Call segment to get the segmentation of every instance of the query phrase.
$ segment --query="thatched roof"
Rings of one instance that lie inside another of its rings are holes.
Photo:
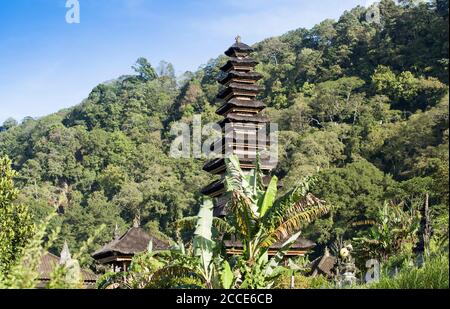
[[[315,276],[319,274],[323,274],[329,276],[329,277],[333,276],[333,270],[336,265],[337,261],[337,258],[331,255],[330,254],[327,248],[326,247],[324,255],[311,262],[312,275]]]
[[[219,78],[218,82],[224,85],[224,84],[228,83],[231,79],[237,79],[255,81],[255,82],[259,80],[263,77],[262,75],[256,72],[248,71],[250,72],[244,72],[232,70],[233,71],[228,72],[224,77],[220,78]]]
[[[219,174],[223,173],[226,169],[225,158],[218,158],[210,161],[206,162],[202,169],[205,171],[214,174]],[[240,164],[242,169],[250,170],[256,168],[256,158],[249,158],[239,157]],[[260,168],[263,170],[271,170],[273,167],[273,163],[268,159],[262,159]]]
[[[217,113],[215,114],[222,115],[229,111],[231,108],[236,107],[254,109],[256,113],[262,110],[267,106],[263,103],[264,102],[253,100],[241,100],[234,98],[220,106],[216,112]]]
[[[253,48],[246,44],[241,42],[237,42],[231,46],[226,52],[225,50],[225,55],[226,55],[230,57],[234,56],[237,53],[250,53],[254,51]]]
[[[236,67],[247,67],[249,71],[250,69],[255,67],[258,63],[256,60],[249,58],[239,58],[233,57],[228,60],[225,65],[223,65],[220,69],[221,71],[226,72]]]
[[[41,260],[39,266],[39,275],[38,280],[43,281],[49,281],[52,273],[55,268],[60,262],[60,257],[50,253],[47,253],[41,257]],[[91,284],[95,283],[97,279],[97,275],[90,271],[85,269],[81,269],[81,274],[86,285],[87,284],[91,283]]]
[[[134,255],[138,253],[144,252],[148,247],[151,240],[153,245],[153,250],[158,251],[162,250],[166,250],[170,248],[169,242],[162,240],[148,234],[145,230],[140,227],[134,227],[129,229],[126,233],[117,239],[115,239],[103,247],[92,254],[92,257],[97,260],[107,256],[116,255]]]
[[[227,123],[233,122],[234,123],[249,123],[260,124],[264,124],[269,122],[269,118],[260,114],[253,115],[251,116],[241,115],[237,113],[230,113],[220,122],[219,123],[222,127]]]
[[[239,83],[232,82],[225,88],[221,91],[219,93],[217,96],[218,99],[225,99],[232,94],[233,96],[239,95],[243,96],[243,95],[251,97],[256,97],[256,96],[263,88],[259,86],[256,85]]]

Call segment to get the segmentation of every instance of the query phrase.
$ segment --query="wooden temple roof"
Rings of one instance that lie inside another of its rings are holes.
[[[209,161],[203,166],[203,170],[210,173],[215,174],[220,174],[224,172],[226,168],[225,162],[225,158],[218,158],[211,161]],[[255,158],[239,158],[240,162],[241,168],[244,169],[250,170],[255,168],[256,166],[255,162]],[[271,165],[269,160],[266,160],[262,159],[261,162],[261,169],[264,170],[270,170],[274,168],[275,167]],[[209,186],[205,188],[206,191],[206,188],[212,188]]]
[[[294,244],[289,248],[294,249],[310,249],[314,248],[317,244],[314,242],[310,240],[303,238],[298,238]],[[232,247],[237,248],[241,248],[243,247],[242,243],[238,240],[234,239],[235,240],[228,240],[224,241],[225,246],[230,248]],[[273,245],[270,247],[273,249],[278,249],[282,248],[283,243],[287,240],[287,238],[277,242]]]
[[[170,249],[170,244],[153,236],[150,236],[143,228],[139,227],[132,227],[123,235],[117,239],[115,239],[103,247],[92,254],[92,257],[97,260],[102,259],[109,256],[121,255],[130,256],[143,252],[148,248],[150,241],[152,241],[153,245],[153,250],[157,251],[166,250]]]
[[[235,122],[243,124],[244,123],[260,124],[264,124],[269,122],[269,120],[266,116],[260,115],[258,114],[251,117],[245,116],[243,116],[237,113],[229,113],[223,120],[218,123],[223,127],[224,124],[229,123]]]
[[[38,280],[42,283],[39,287],[44,287],[45,283],[51,280],[51,275],[55,268],[60,262],[60,257],[48,252],[42,256],[40,262],[38,270],[39,274]],[[95,284],[98,277],[94,273],[89,270],[85,269],[81,269],[81,274],[85,285],[91,285]]]
[[[234,107],[247,108],[254,110],[256,112],[263,110],[266,106],[263,102],[254,100],[240,100],[236,98],[234,98],[220,106],[216,112],[219,115],[223,115],[227,113],[230,109]]]
[[[337,258],[329,254],[327,250],[326,249],[326,253],[322,256],[318,258],[311,262],[312,275],[315,276],[319,274],[323,274],[330,277],[334,275],[333,273],[333,269],[334,269],[337,263]]]
[[[232,80],[236,79],[237,80],[243,80],[243,81],[247,80],[251,82],[255,82],[259,80],[263,77],[262,75],[256,72],[249,71],[247,72],[233,70],[228,72],[226,76],[223,77],[218,80],[220,84],[224,85],[231,81]]]
[[[229,48],[225,53],[227,56],[232,57],[236,55],[238,53],[244,53],[248,54],[254,51],[254,49],[248,45],[244,43],[238,41]]]
[[[223,99],[225,100],[231,96],[235,96],[256,97],[258,94],[262,89],[263,88],[257,85],[240,83],[232,82],[226,88],[219,92],[217,96],[218,99]]]
[[[256,60],[249,58],[241,58],[233,57],[228,60],[220,69],[220,70],[224,72],[228,72],[231,70],[238,68],[244,69],[245,67],[245,70],[250,70],[255,67],[258,63]]]
[[[286,255],[287,256],[293,256],[304,255],[316,246],[316,243],[310,240],[303,238],[298,238],[294,244],[290,248]],[[238,240],[234,239],[232,240],[228,240],[224,241],[225,246],[228,254],[241,254],[243,249],[243,244]],[[277,253],[287,239],[279,241],[273,245],[269,249],[269,255],[273,255]]]

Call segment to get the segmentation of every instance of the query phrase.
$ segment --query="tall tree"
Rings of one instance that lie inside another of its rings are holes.
[[[136,63],[133,67],[133,68],[137,74],[138,73],[140,77],[146,81],[149,81],[157,78],[158,77],[156,72],[154,68],[152,67],[150,63],[146,58],[140,57],[136,62]]]
[[[5,157],[0,159],[0,272],[7,272],[12,264],[20,258],[22,251],[28,240],[32,237],[34,228],[31,216],[27,206],[23,205],[18,205],[14,203],[17,197],[19,192],[14,186],[14,178],[17,174],[11,167],[11,160]]]

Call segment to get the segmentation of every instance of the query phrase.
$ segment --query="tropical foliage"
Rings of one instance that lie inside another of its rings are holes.
[[[238,157],[232,156],[226,159],[227,167],[227,173],[225,178],[227,191],[230,195],[231,199],[229,203],[229,218],[231,225],[235,227],[236,236],[243,244],[242,257],[236,260],[242,276],[240,286],[244,288],[267,288],[273,284],[273,280],[282,270],[279,266],[289,248],[300,237],[300,230],[317,218],[327,213],[329,209],[324,202],[317,198],[309,192],[308,182],[303,183],[277,199],[277,176],[273,177],[266,190],[263,189],[262,174],[258,167],[249,175],[245,175],[240,168]],[[281,240],[286,240],[276,255],[270,258],[268,254],[270,247]]]
[[[17,174],[11,167],[11,161],[7,158],[0,158],[0,273],[7,274],[10,270],[11,266],[20,258],[21,254],[29,239],[34,234],[34,226],[32,220],[31,215],[27,206],[14,203],[19,193],[15,187],[13,179]]]
[[[405,210],[403,204],[397,205],[385,203],[378,211],[374,224],[368,230],[361,233],[360,237],[354,238],[354,241],[360,246],[361,254],[367,258],[372,257],[378,258],[381,261],[385,261],[388,257],[402,252],[408,244],[411,248],[417,241],[417,233],[419,229],[420,215],[417,209]]]
[[[145,255],[134,259],[131,269],[126,273],[113,274],[102,279],[100,287],[137,287],[141,288],[160,287],[220,288],[224,289],[237,288],[270,288],[274,283],[275,279],[289,270],[281,265],[287,251],[300,235],[300,229],[318,217],[327,213],[329,208],[320,200],[308,192],[307,183],[277,199],[277,180],[275,176],[265,190],[262,184],[262,172],[257,168],[249,175],[245,175],[240,167],[238,158],[233,155],[226,159],[227,170],[226,177],[226,186],[230,196],[228,204],[230,213],[223,222],[218,220],[214,225],[212,200],[206,199],[203,203],[198,214],[195,218],[197,222],[190,250],[186,250],[183,244],[166,253],[149,252]],[[222,253],[224,244],[221,240],[231,232],[243,242],[243,255],[231,257]],[[269,258],[268,252],[271,245],[288,238],[274,256]],[[227,227],[222,234],[218,234],[218,223]],[[146,267],[139,267],[144,256],[147,260]],[[188,218],[177,223],[179,226],[193,220]],[[178,278],[178,284],[172,286],[174,278]]]
[[[229,261],[231,271],[238,271],[243,277],[230,285],[267,286],[273,281],[264,282],[257,278],[267,267],[248,267],[271,264],[264,254],[271,243],[302,228],[302,235],[318,243],[313,259],[338,238],[363,238],[367,254],[389,259],[399,247],[408,247],[412,241],[410,213],[416,211],[428,194],[433,245],[448,250],[449,157],[448,84],[448,0],[404,1],[382,0],[379,5],[380,23],[367,20],[369,9],[360,6],[345,12],[336,20],[325,20],[310,29],[300,28],[255,44],[254,56],[260,63],[255,69],[264,76],[260,83],[265,91],[258,98],[268,105],[267,114],[272,121],[279,124],[279,163],[267,191],[260,188],[258,179],[240,175],[236,164],[230,161],[231,172],[227,178],[227,187],[232,198],[230,223],[245,245],[242,260]],[[194,237],[194,228],[178,232],[173,223],[195,216],[203,203],[200,190],[213,180],[202,169],[204,159],[170,158],[171,128],[176,121],[192,125],[195,114],[201,114],[203,124],[217,121],[215,98],[219,90],[217,79],[219,68],[227,59],[222,56],[211,60],[197,70],[176,78],[172,64],[162,62],[154,68],[148,59],[140,58],[133,66],[136,74],[123,76],[95,87],[85,100],[78,105],[38,119],[28,117],[20,121],[9,119],[0,127],[0,157],[8,156],[11,160],[0,160],[0,271],[9,271],[22,255],[37,226],[50,214],[57,212],[49,224],[49,230],[62,230],[48,249],[57,254],[66,240],[70,248],[79,248],[89,239],[94,239],[80,258],[80,265],[96,268],[89,254],[110,240],[116,227],[123,233],[138,214],[144,228],[151,233],[164,233],[176,240],[187,242]],[[214,230],[227,231],[224,223],[214,219],[212,236],[196,240],[196,246],[205,249],[219,240]],[[214,270],[202,265],[203,277],[186,280],[179,284],[214,285]],[[188,245],[184,255],[207,262],[211,255]],[[328,214],[304,226],[324,212],[323,203],[313,196],[318,196],[332,206]],[[107,228],[95,239],[96,230],[103,223]],[[314,182],[298,184],[306,176],[313,176]],[[379,217],[382,212],[389,218],[386,223]],[[284,183],[277,193],[277,178]],[[357,225],[364,221],[375,223],[371,226]],[[398,223],[394,216],[404,217],[406,221]]]

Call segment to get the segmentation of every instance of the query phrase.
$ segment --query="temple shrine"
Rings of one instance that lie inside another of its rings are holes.
[[[244,173],[248,173],[256,168],[258,154],[260,158],[260,169],[264,172],[263,182],[266,186],[270,180],[269,172],[276,167],[277,162],[269,156],[260,155],[270,151],[270,145],[266,130],[271,121],[261,113],[267,106],[256,98],[262,89],[257,83],[263,76],[253,70],[258,63],[250,55],[254,50],[248,45],[241,42],[241,38],[238,36],[235,43],[225,53],[229,58],[225,65],[221,67],[222,74],[217,81],[224,87],[217,96],[220,106],[215,113],[225,118],[219,122],[223,136],[211,148],[216,149],[220,148],[220,157],[207,162],[202,169],[218,177],[218,179],[203,189],[201,193],[215,199],[214,216],[224,218],[227,214],[226,206],[228,202],[228,198],[225,192],[224,176],[226,171],[225,156],[233,154],[239,158],[240,166]],[[310,240],[299,238],[292,246],[286,256],[303,256],[317,245]],[[228,254],[242,254],[242,243],[233,236],[224,242]],[[280,247],[284,240],[280,240],[269,251],[269,255],[274,255]]]

